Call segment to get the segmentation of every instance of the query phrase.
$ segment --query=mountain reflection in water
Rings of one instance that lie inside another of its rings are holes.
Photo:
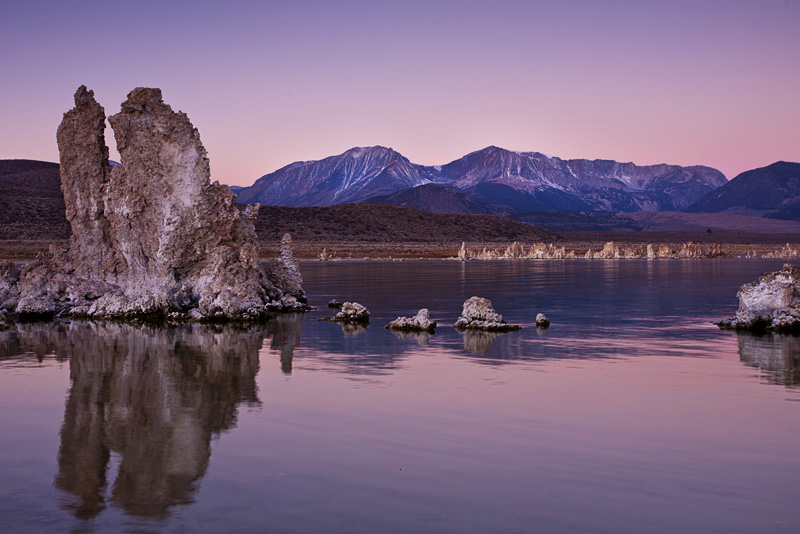
[[[759,335],[744,333],[738,333],[738,340],[739,353],[741,361],[747,365],[760,369],[763,377],[767,383],[789,386],[796,386],[800,384],[800,337],[793,335],[770,333]]]
[[[238,404],[259,405],[255,379],[259,366],[258,353],[267,332],[266,326],[242,330],[230,325],[207,325],[189,324],[168,327],[115,323],[65,322],[42,328],[38,325],[19,325],[15,332],[5,334],[15,342],[5,345],[18,353],[55,354],[57,359],[69,359],[71,387],[66,402],[55,486],[71,495],[65,506],[78,518],[94,518],[105,508],[107,500],[133,515],[152,517],[166,516],[173,505],[191,503],[199,482],[208,468],[211,437],[236,426]],[[299,332],[281,328],[282,323],[270,323],[274,338],[299,339]]]

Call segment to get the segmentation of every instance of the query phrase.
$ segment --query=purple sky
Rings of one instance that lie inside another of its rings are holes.
[[[0,102],[0,157],[58,161],[55,131],[78,86],[86,83],[110,116],[134,86],[162,87],[166,103],[187,113],[199,131],[211,159],[212,179],[242,186],[292,161],[324,158],[355,146],[388,145],[419,164],[443,164],[487,145],[543,152],[565,158],[604,158],[639,163],[703,164],[716,167],[729,176],[779,160],[800,161],[800,0],[721,1],[472,1],[214,2],[41,2],[32,0],[3,3],[0,11],[0,74],[3,90]],[[113,138],[106,138],[115,156]]]

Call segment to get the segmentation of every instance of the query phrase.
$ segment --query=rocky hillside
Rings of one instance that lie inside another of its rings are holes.
[[[785,162],[781,161],[765,167],[746,171],[718,189],[709,193],[687,208],[687,212],[702,213],[734,213],[752,215],[779,219],[800,220],[800,163]]]
[[[703,166],[685,167],[666,165],[640,166],[608,160],[565,160],[535,152],[515,152],[492,146],[475,152],[442,166],[426,166],[414,164],[394,150],[377,146],[366,148],[355,148],[320,161],[297,162],[262,177],[251,186],[237,191],[240,202],[292,206],[321,206],[362,201],[378,196],[385,196],[427,184],[437,184],[461,192],[479,204],[512,209],[518,212],[573,210],[638,211],[681,210],[727,181],[718,170]]]

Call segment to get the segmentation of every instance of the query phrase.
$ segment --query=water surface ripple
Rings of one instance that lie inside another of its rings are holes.
[[[14,324],[0,336],[0,515],[7,531],[168,532],[800,532],[796,495],[800,485],[800,337],[770,334],[758,336],[719,331],[710,321],[734,314],[738,286],[780,266],[781,261],[677,261],[311,262],[301,265],[314,313],[282,316],[258,326],[185,324],[171,327],[86,321]],[[524,329],[508,334],[462,334],[451,328],[465,300],[474,295],[490,298],[499,312]],[[372,311],[371,326],[351,329],[317,319],[333,313],[325,304],[331,299],[359,301]],[[399,315],[412,315],[425,306],[440,326],[434,335],[396,335],[382,327]],[[535,329],[536,312],[544,312],[553,323],[548,330]]]

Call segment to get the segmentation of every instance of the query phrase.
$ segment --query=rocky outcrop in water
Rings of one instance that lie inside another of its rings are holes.
[[[290,249],[291,239],[285,236],[279,260],[263,265],[258,258],[253,220],[259,206],[239,210],[234,204],[235,196],[223,186],[210,182],[209,161],[197,131],[183,112],[174,112],[162,99],[160,89],[136,88],[128,96],[119,113],[110,117],[122,165],[111,168],[104,139],[105,114],[91,92],[82,86],[75,94],[75,108],[66,113],[58,131],[62,183],[68,219],[73,233],[67,253],[55,253],[24,266],[11,289],[6,289],[4,308],[21,315],[41,316],[56,315],[121,318],[158,316],[176,319],[227,319],[250,320],[275,310],[305,308],[300,275]],[[3,270],[0,294],[13,277]]]
[[[388,324],[385,328],[396,331],[411,332],[424,332],[434,333],[436,325],[436,322],[430,320],[428,309],[423,308],[419,310],[417,314],[413,317],[399,317]]]
[[[266,274],[267,278],[273,285],[281,290],[283,294],[282,301],[287,308],[296,308],[296,302],[306,303],[305,293],[302,287],[302,276],[299,269],[299,264],[294,257],[292,247],[292,239],[290,234],[286,233],[282,238],[280,248],[280,255],[277,259],[266,260],[262,262],[262,266]]]
[[[536,327],[547,328],[550,326],[550,322],[548,318],[542,313],[537,313],[535,320]]]
[[[751,330],[800,331],[800,270],[796,265],[785,264],[781,270],[763,275],[753,282],[742,285],[737,294],[739,301],[739,307],[734,317],[720,321],[716,324],[722,328],[727,328],[739,330]]]
[[[474,296],[464,302],[461,315],[454,325],[457,330],[475,330],[480,331],[503,332],[513,331],[521,329],[522,326],[507,324],[503,317],[495,311],[489,299]]]
[[[343,302],[341,309],[333,318],[329,319],[334,322],[351,323],[369,323],[370,317],[370,313],[366,307],[356,302]]]

